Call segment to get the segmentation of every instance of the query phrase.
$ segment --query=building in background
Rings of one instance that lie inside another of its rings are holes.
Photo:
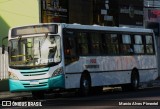
[[[159,28],[160,24],[160,1],[158,0],[144,0],[144,25],[145,23],[144,27],[146,28],[150,28],[154,30],[156,36],[160,36],[160,31],[159,33],[160,29],[159,31],[160,26]]]
[[[109,4],[110,8],[110,14],[113,15],[113,19],[115,23],[116,26],[120,26],[135,27],[139,27],[143,28],[143,0],[110,0]]]
[[[2,41],[2,37],[7,36],[9,28],[16,26],[26,25],[28,24],[39,23],[40,21],[40,11],[39,0],[0,0],[0,41],[1,39]],[[0,42],[0,47],[1,45],[1,41]]]
[[[88,24],[92,24],[93,18],[93,0],[41,0],[41,7],[42,17],[41,22],[45,23],[52,22],[69,23],[73,23]]]
[[[17,26],[32,24],[35,24],[40,22],[40,16],[41,18],[40,11],[40,4],[39,0],[0,0],[0,80],[7,78],[8,78],[8,54],[6,50],[5,54],[2,54],[2,47],[1,49],[2,43],[2,39],[8,35],[8,32],[9,28]],[[5,39],[3,43],[3,44],[7,45],[7,39]]]
[[[158,57],[158,67],[160,73],[160,71],[160,0],[144,0],[144,28],[148,28],[153,29],[156,37],[157,49],[158,53],[157,51],[158,55],[157,53]],[[159,76],[160,74],[159,72]]]
[[[67,24],[68,20],[68,0],[43,0],[39,1],[41,2],[41,10],[40,8],[41,12],[41,21],[42,23],[55,22],[66,22]]]

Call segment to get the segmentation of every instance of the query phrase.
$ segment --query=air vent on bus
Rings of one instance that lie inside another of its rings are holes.
[[[45,69],[41,70],[22,70],[20,71],[23,76],[32,76],[45,75],[48,71],[48,69]]]
[[[41,82],[38,84],[32,85],[28,83],[24,84],[23,82],[23,86],[26,88],[32,88],[45,87],[48,85],[48,82]]]

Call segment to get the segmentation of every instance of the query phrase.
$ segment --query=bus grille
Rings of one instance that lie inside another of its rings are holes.
[[[47,73],[48,69],[44,69],[40,70],[22,70],[20,71],[23,76],[32,76],[45,75]]]
[[[48,85],[48,82],[42,82],[44,83],[35,84],[37,85],[32,85],[28,83],[24,83],[26,84],[23,83],[23,85],[25,88],[33,88],[44,87]]]

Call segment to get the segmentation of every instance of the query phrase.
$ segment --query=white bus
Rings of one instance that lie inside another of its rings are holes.
[[[131,28],[113,27],[90,25],[71,24],[57,23],[51,23],[47,24],[30,25],[12,28],[9,32],[9,78],[10,92],[25,91],[32,91],[33,97],[40,97],[44,96],[44,91],[48,90],[67,89],[80,89],[81,94],[86,95],[93,91],[99,91],[103,89],[103,86],[121,85],[123,89],[127,89],[134,90],[138,89],[140,83],[145,82],[156,79],[158,77],[157,64],[157,58],[156,43],[154,35],[152,30],[148,29],[136,28]]]

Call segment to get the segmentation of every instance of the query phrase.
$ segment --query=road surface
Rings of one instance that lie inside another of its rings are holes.
[[[11,101],[11,103],[12,107],[4,107],[4,106],[1,108],[16,108],[14,109],[29,108],[26,106],[31,105],[29,106],[33,105],[35,109],[40,107],[36,107],[36,105],[41,107],[39,108],[45,108],[64,109],[108,109],[118,108],[129,109],[144,109],[142,108],[148,109],[152,108],[153,109],[159,109],[160,107],[160,88],[144,88],[146,89],[141,89],[137,91],[125,92],[118,90],[106,90],[102,93],[101,94],[97,94],[85,97],[78,97],[80,96],[73,94],[75,93],[64,93],[56,95],[54,94],[47,94],[45,99],[41,100],[32,100],[34,99],[30,96],[32,95],[21,96],[10,98],[3,99],[4,101],[7,100]]]

